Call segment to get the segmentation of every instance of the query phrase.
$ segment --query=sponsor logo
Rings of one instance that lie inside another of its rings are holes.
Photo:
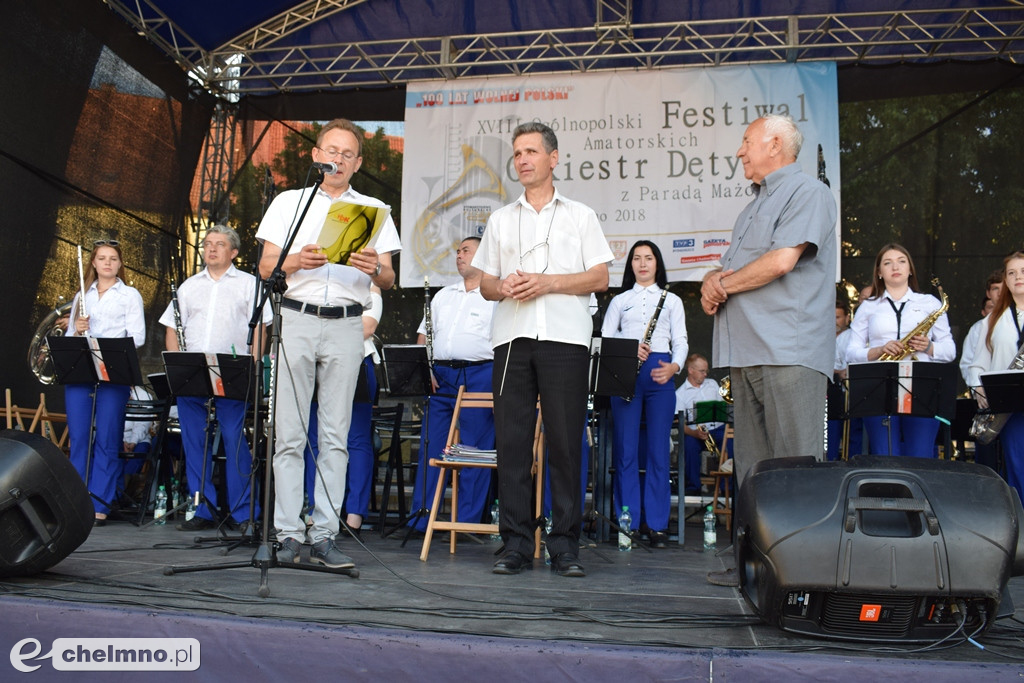
[[[730,243],[726,239],[720,238],[713,238],[709,239],[705,239],[703,242],[703,247],[706,248],[709,246],[726,246]]]
[[[625,240],[613,240],[608,242],[613,253],[615,260],[621,260],[628,254],[628,242]]]
[[[712,262],[720,260],[722,254],[718,253],[680,257],[679,263],[682,264],[693,263]]]
[[[483,227],[486,223],[492,211],[491,206],[472,205],[474,206],[465,206],[462,211],[464,220],[469,225],[479,224],[480,228],[476,235],[482,235]]]
[[[691,238],[686,239],[674,239],[672,245],[673,251],[687,251],[695,249],[695,239]]]

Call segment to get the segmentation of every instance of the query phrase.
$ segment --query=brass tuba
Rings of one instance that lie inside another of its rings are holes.
[[[55,371],[46,340],[47,336],[64,336],[66,329],[65,324],[61,322],[64,317],[70,314],[72,302],[64,302],[63,297],[59,297],[57,306],[52,309],[38,327],[29,347],[28,356],[28,363],[33,374],[44,384],[53,384],[56,378]]]

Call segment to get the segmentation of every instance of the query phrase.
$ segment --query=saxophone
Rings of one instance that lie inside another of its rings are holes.
[[[1010,413],[996,413],[987,412],[975,415],[968,434],[977,442],[987,445],[995,440],[1011,415]],[[1023,341],[1007,369],[1012,370],[1024,369],[1024,343]]]
[[[177,342],[180,351],[186,351],[186,344],[181,317],[176,285],[172,279],[170,282],[171,299]]]
[[[949,305],[949,301],[942,288],[939,279],[935,278],[930,283],[937,289],[942,301],[942,305],[930,314],[903,338],[899,341],[903,347],[903,351],[897,354],[892,354],[884,353],[877,359],[883,361],[902,360],[912,353],[908,343],[914,336],[926,334],[943,314],[948,310]]]

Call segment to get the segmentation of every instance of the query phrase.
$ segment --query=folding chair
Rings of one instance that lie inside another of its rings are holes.
[[[731,483],[733,472],[733,465],[727,447],[730,440],[734,438],[733,425],[726,425],[720,449],[720,457],[718,465],[715,470],[709,473],[714,483],[712,503],[712,508],[716,515],[724,517],[727,530],[731,530],[732,509]]]
[[[448,461],[440,458],[429,458],[429,465],[440,469],[420,557],[421,561],[426,561],[434,531],[450,531],[450,553],[455,554],[457,532],[497,534],[499,530],[498,525],[457,521],[459,476],[462,470],[468,468],[479,468],[496,469],[496,463],[473,463]],[[493,408],[493,394],[489,392],[467,392],[464,386],[460,386],[453,411],[452,419],[446,444],[446,448],[458,443],[458,420],[462,408]],[[533,448],[534,460],[531,470],[534,480],[537,519],[542,515],[543,494],[544,450],[541,413],[539,403],[535,427]],[[450,472],[451,476],[451,521],[442,521],[437,518]],[[541,529],[535,530],[535,559],[540,557]]]

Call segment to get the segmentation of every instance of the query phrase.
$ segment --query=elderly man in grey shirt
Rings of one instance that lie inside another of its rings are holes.
[[[796,162],[803,138],[790,117],[770,115],[754,121],[745,132],[737,157],[742,161],[746,178],[753,182],[753,200],[743,209],[733,228],[730,246],[722,260],[723,267],[705,276],[701,290],[703,311],[714,316],[713,366],[729,368],[735,408],[736,481],[741,495],[744,478],[758,461],[780,456],[809,455],[820,459],[823,455],[826,383],[832,371],[835,346],[834,313],[837,254],[835,236],[837,208],[829,187],[802,172]],[[734,570],[720,581],[710,574],[711,582],[737,585]]]

